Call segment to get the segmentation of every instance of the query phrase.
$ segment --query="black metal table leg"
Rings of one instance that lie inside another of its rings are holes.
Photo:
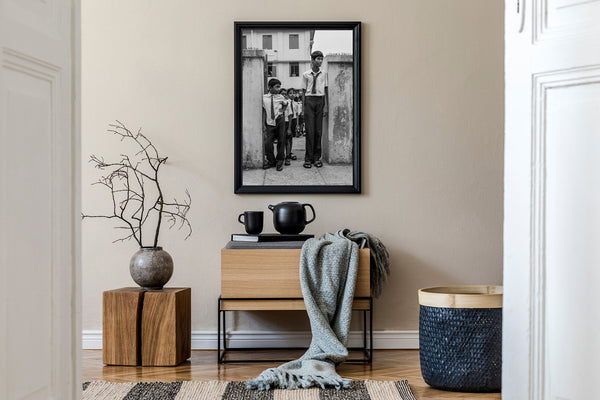
[[[369,325],[370,335],[370,342],[369,349],[370,347],[369,353],[368,362],[372,364],[373,356],[373,299],[371,296],[370,298],[369,317],[370,321]]]
[[[223,322],[222,320],[223,326],[223,356],[224,356],[228,349],[227,344],[227,338],[226,319],[226,312],[225,310],[221,310],[223,318]]]
[[[232,351],[253,351],[276,350],[306,350],[306,348],[290,347],[254,348],[248,348],[228,347],[227,342],[226,315],[226,310],[222,310],[222,304],[223,298],[219,297],[218,306],[218,363],[237,363],[260,362],[280,362],[291,361],[288,359],[267,360],[263,359],[259,360],[245,359],[225,360],[226,353]],[[363,346],[358,348],[348,348],[348,350],[356,350],[363,351],[365,357],[360,359],[350,359],[346,362],[364,362],[371,363],[373,358],[373,298],[369,296],[369,309],[365,310],[361,310],[363,313]],[[369,318],[368,325],[366,314],[368,310],[369,314]],[[248,299],[224,299],[227,300],[250,300]],[[367,349],[367,331],[369,336]],[[262,300],[259,298],[254,298],[251,300]],[[288,298],[279,300],[293,300]],[[221,349],[221,340],[223,340],[222,345],[222,352]],[[265,299],[263,300],[275,300],[273,299]]]
[[[367,319],[366,315],[367,311],[365,310],[362,311],[363,317],[363,347],[366,351],[367,347]]]
[[[221,299],[219,296],[218,303],[218,315],[218,344],[218,348],[217,359],[218,363],[221,363]]]

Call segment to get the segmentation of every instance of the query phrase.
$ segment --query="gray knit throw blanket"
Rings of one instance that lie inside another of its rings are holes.
[[[312,334],[312,341],[306,353],[298,359],[264,371],[257,378],[246,381],[248,389],[268,390],[272,388],[290,389],[333,386],[337,389],[349,387],[352,380],[340,377],[334,368],[348,357],[347,345],[353,299],[358,267],[358,241],[362,241],[363,237],[374,240],[371,235],[360,232],[351,232],[347,229],[331,234],[327,233],[319,239],[309,239],[303,244],[300,261],[300,281],[305,304],[310,321]]]
[[[336,232],[336,235],[344,237],[360,244],[366,240],[365,247],[370,249],[370,279],[371,295],[376,298],[380,297],[383,289],[383,285],[390,274],[390,267],[389,254],[383,243],[376,237],[368,233],[357,231],[351,231],[348,229],[344,229]]]

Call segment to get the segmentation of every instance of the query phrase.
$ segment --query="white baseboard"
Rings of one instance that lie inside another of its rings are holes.
[[[82,349],[86,350],[97,349],[102,349],[103,345],[102,338],[102,330],[83,330],[82,333]]]
[[[299,347],[308,346],[311,336],[311,332],[280,332],[258,331],[236,331],[228,334],[229,345],[233,347],[248,347],[255,348],[278,347]],[[373,331],[374,349],[419,349],[418,331],[390,331]],[[211,331],[193,331],[191,347],[194,350],[217,350],[217,332]],[[87,330],[82,332],[82,349],[102,349],[102,331],[95,331]],[[349,347],[362,347],[362,331],[351,331],[349,337]]]

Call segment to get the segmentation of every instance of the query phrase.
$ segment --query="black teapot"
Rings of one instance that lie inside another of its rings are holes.
[[[306,225],[315,220],[316,216],[314,209],[311,204],[303,204],[296,202],[284,202],[274,205],[269,205],[268,207],[273,213],[273,222],[275,230],[282,234],[298,234],[303,231]],[[306,218],[306,209],[307,205],[312,211],[313,215],[312,219],[308,220]]]

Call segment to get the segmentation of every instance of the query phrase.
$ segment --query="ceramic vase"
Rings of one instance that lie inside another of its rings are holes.
[[[149,290],[160,290],[168,282],[172,275],[173,271],[173,261],[170,255],[160,247],[141,247],[132,257],[130,261],[130,273],[134,281],[143,288]]]

